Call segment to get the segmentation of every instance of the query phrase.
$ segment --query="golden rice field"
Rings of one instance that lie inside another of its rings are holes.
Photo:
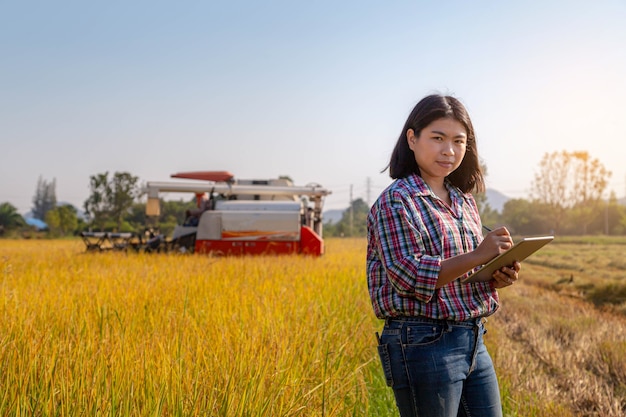
[[[397,416],[391,390],[386,388],[376,353],[374,332],[382,327],[371,311],[364,273],[365,239],[328,239],[324,256],[320,258],[290,256],[266,257],[216,258],[196,255],[85,253],[81,241],[0,240],[0,416]],[[486,339],[498,370],[506,416],[619,416],[626,410],[626,327],[623,315],[598,310],[579,298],[564,295],[531,283],[534,265],[528,265],[528,281],[503,291],[503,309],[488,321]]]

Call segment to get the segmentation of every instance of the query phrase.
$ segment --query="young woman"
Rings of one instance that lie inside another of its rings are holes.
[[[412,110],[395,145],[388,168],[394,181],[379,197],[370,210],[368,221],[367,271],[369,291],[375,315],[385,321],[378,348],[387,384],[393,389],[400,416],[433,416],[442,417],[475,416],[485,417],[502,416],[499,388],[491,359],[483,343],[484,319],[499,308],[497,289],[517,281],[520,263],[494,272],[492,281],[464,284],[461,278],[513,245],[508,229],[500,226],[483,237],[481,222],[476,204],[470,192],[485,190],[477,149],[475,134],[469,115],[460,101],[451,96],[432,95],[424,98]]]

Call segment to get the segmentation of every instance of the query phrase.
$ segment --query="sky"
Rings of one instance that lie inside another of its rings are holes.
[[[479,154],[487,169],[486,185],[512,198],[527,198],[543,155],[559,151],[586,151],[612,172],[608,189],[620,197],[626,194],[626,0],[588,1],[395,1],[238,1],[0,1],[0,202],[11,202],[23,215],[31,209],[38,179],[55,182],[57,200],[82,207],[89,194],[89,177],[103,172],[129,172],[144,182],[170,180],[170,174],[183,171],[228,170],[241,179],[266,179],[288,174],[298,186],[316,182],[331,190],[324,209],[344,209],[357,197],[371,203],[391,181],[385,168],[409,112],[422,97],[434,93],[454,95],[466,105],[475,127]],[[169,199],[190,198],[183,194],[166,195]]]

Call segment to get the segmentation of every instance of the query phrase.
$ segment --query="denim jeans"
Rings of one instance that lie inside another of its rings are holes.
[[[484,327],[483,320],[477,319],[464,322],[437,320],[415,317],[387,319],[379,340],[378,350],[381,360],[387,384],[393,389],[396,401],[401,417],[502,417],[502,410],[498,384],[492,361],[483,342]]]

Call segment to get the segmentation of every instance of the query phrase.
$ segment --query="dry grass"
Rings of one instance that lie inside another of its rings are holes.
[[[525,416],[622,416],[626,414],[626,313],[626,303],[620,297],[620,290],[626,287],[626,272],[623,266],[624,240],[605,238],[601,239],[587,238],[556,240],[524,262],[520,283],[501,292],[504,307],[491,321],[494,336],[490,345],[500,377],[512,415]],[[533,411],[539,404],[545,408],[542,412]]]
[[[623,416],[626,409],[626,326],[626,320],[620,315],[599,312],[587,303],[522,283],[503,292],[503,310],[490,321],[488,337],[490,347],[502,385],[510,415],[525,416]],[[538,414],[536,409],[544,410]]]
[[[0,415],[259,416],[396,416],[392,393],[384,384],[372,334],[382,326],[372,315],[364,274],[364,239],[329,239],[323,258],[295,257],[215,258],[199,256],[153,255],[113,253],[85,254],[80,241],[0,241]],[[502,292],[503,309],[488,322],[487,341],[499,373],[506,416],[622,416],[626,410],[626,338],[624,316],[612,310],[599,311],[581,298],[554,291],[553,281],[561,272],[551,267],[528,264],[523,271],[523,283]]]
[[[623,238],[605,239],[591,238],[575,240],[558,239],[535,254],[525,262],[531,272],[527,277],[529,283],[553,290],[565,295],[588,300],[600,307],[609,309],[626,315],[626,263],[624,259],[624,253],[626,249]]]

